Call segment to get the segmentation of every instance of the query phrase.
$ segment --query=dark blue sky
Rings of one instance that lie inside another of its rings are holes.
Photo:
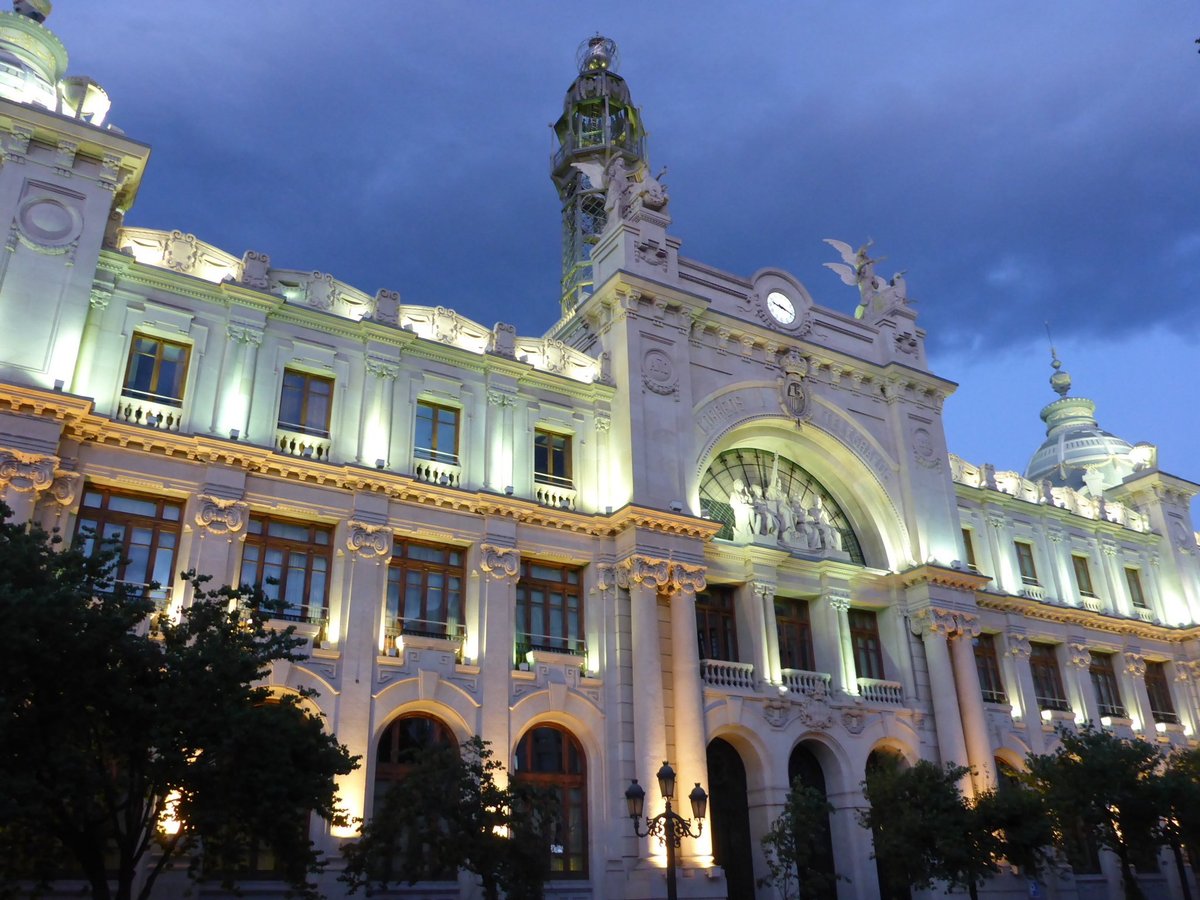
[[[820,239],[873,240],[888,272],[905,268],[938,373],[963,384],[946,409],[951,448],[976,462],[1021,469],[1043,436],[1036,412],[1049,398],[1045,319],[1081,393],[1099,401],[1101,424],[1128,439],[1159,442],[1163,468],[1200,480],[1193,401],[1200,268],[1200,7],[1185,1],[1080,0],[897,4],[856,2],[645,3],[285,2],[59,1],[49,23],[72,52],[71,72],[96,77],[114,99],[111,120],[155,149],[131,224],[188,231],[237,255],[248,248],[269,252],[275,266],[328,271],[370,293],[387,286],[411,303],[447,305],[481,322],[513,321],[522,333],[542,333],[556,318],[559,269],[558,203],[548,175],[552,123],[573,75],[576,44],[598,30],[618,40],[624,74],[649,126],[652,165],[668,166],[674,224],[684,254],[746,276],[764,266],[781,266],[802,279],[819,303],[850,311],[856,297],[820,264],[835,258]]]

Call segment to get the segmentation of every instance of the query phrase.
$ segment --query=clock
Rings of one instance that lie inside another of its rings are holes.
[[[766,299],[766,306],[768,314],[780,325],[788,326],[794,323],[796,316],[796,309],[791,299],[787,295],[777,290],[768,293]]]

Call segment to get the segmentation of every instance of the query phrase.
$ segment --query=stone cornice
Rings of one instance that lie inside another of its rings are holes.
[[[978,608],[1020,615],[1024,618],[1070,625],[1125,636],[1133,636],[1156,641],[1180,644],[1200,638],[1200,626],[1174,627],[1143,622],[1139,620],[1114,617],[1076,607],[1067,607],[1050,604],[1024,597],[980,591],[975,594]]]
[[[982,590],[992,581],[991,577],[974,572],[968,569],[955,569],[935,564],[926,564],[916,566],[894,575],[889,580],[903,588],[925,583],[958,590],[974,592]]]
[[[954,482],[955,491],[958,496],[982,508],[987,505],[998,507],[1006,512],[1029,516],[1041,516],[1087,529],[1091,531],[1138,542],[1148,546],[1157,544],[1161,536],[1152,531],[1142,532],[1108,520],[1087,518],[1063,507],[1042,503],[1034,503],[1001,491],[985,487],[977,487]]]

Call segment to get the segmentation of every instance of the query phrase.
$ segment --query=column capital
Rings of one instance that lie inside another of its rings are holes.
[[[653,588],[659,591],[668,590],[671,586],[671,562],[668,560],[640,555],[633,555],[620,562],[617,567],[618,584],[623,587],[628,587],[634,584]]]
[[[840,612],[847,612],[851,605],[851,596],[849,591],[841,588],[827,588],[822,595],[832,608]]]
[[[0,450],[0,488],[5,487],[19,493],[34,493],[43,491],[50,487],[54,480],[59,460],[55,456],[27,453],[17,450]]]
[[[347,523],[348,531],[346,541],[347,550],[365,560],[376,560],[383,562],[390,558],[393,549],[394,535],[391,529],[385,526],[366,523],[352,520]]]
[[[1175,662],[1174,668],[1175,672],[1175,680],[1181,682],[1185,682],[1196,679],[1200,679],[1200,661],[1180,660]]]
[[[928,607],[919,611],[912,616],[910,623],[911,628],[914,634],[920,636],[935,635],[950,636],[959,633],[960,627],[958,617],[953,611],[932,607]]]
[[[400,367],[391,361],[371,356],[367,356],[364,362],[365,368],[368,373],[382,380],[392,380],[398,377],[400,371]]]
[[[252,345],[256,347],[262,344],[264,336],[262,329],[247,323],[231,323],[226,326],[227,338],[236,343]]]
[[[198,506],[194,518],[195,523],[202,531],[215,535],[233,535],[244,531],[248,522],[249,509],[248,504],[242,501],[202,494],[197,496]]]
[[[978,637],[982,632],[978,616],[973,614],[959,612],[954,615],[958,635],[964,638],[973,639]]]
[[[681,563],[673,563],[671,567],[670,586],[673,591],[677,591],[694,594],[703,590],[707,587],[706,576],[706,567]]]
[[[516,548],[502,547],[488,543],[482,543],[480,547],[481,555],[479,566],[481,570],[493,579],[515,583],[519,576],[520,570],[520,553]]]
[[[1136,678],[1140,678],[1145,675],[1146,667],[1146,659],[1142,654],[1129,651],[1123,653],[1125,672]]]
[[[1080,643],[1070,643],[1067,645],[1068,657],[1067,662],[1069,666],[1076,668],[1083,669],[1089,668],[1091,664],[1091,653],[1088,645]]]
[[[762,597],[764,601],[770,602],[773,601],[777,591],[777,586],[775,583],[763,580],[755,579],[748,582],[748,585],[756,596]]]
[[[1015,658],[1022,659],[1028,659],[1031,654],[1031,646],[1028,637],[1023,635],[1009,634],[1006,638],[1007,645],[1006,652]]]
[[[618,568],[615,564],[609,563],[600,563],[595,566],[597,575],[596,582],[596,588],[601,591],[607,591],[617,586],[618,578]]]

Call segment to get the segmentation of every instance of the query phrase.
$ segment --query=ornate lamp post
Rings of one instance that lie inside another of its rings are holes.
[[[645,797],[645,791],[634,778],[625,792],[628,814],[638,837],[657,836],[666,847],[667,863],[667,900],[677,900],[676,871],[676,851],[684,836],[698,838],[702,833],[708,797],[698,782],[688,796],[696,824],[695,834],[691,831],[692,820],[684,818],[673,811],[671,802],[675,791],[676,773],[668,762],[664,761],[657,774],[660,790],[665,802],[665,810],[657,816],[645,819],[646,831],[641,830],[639,821],[642,817]]]

